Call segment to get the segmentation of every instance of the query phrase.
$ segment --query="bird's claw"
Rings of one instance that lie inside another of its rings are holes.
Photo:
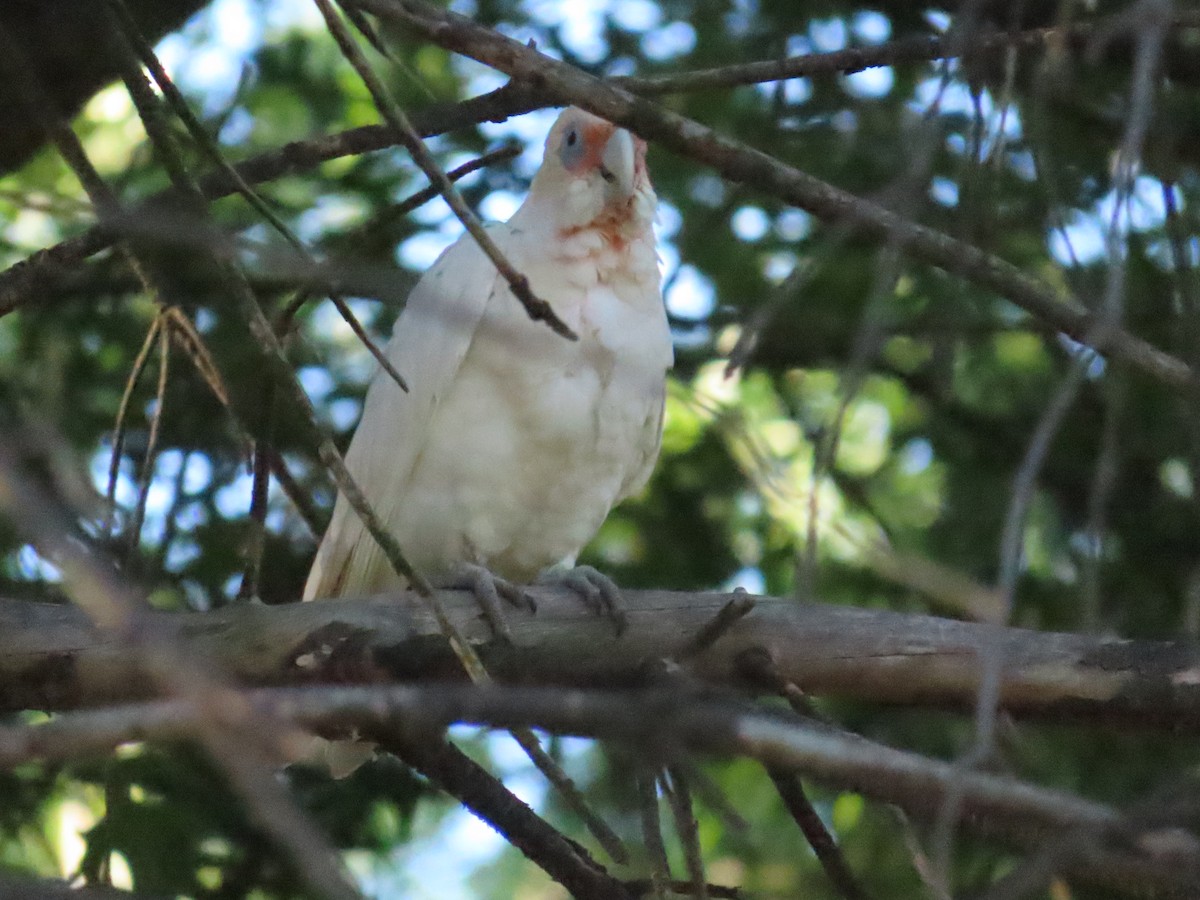
[[[511,644],[512,636],[502,608],[502,601],[533,613],[537,611],[536,600],[520,586],[496,575],[481,565],[463,564],[454,572],[446,587],[469,590],[475,598],[494,633],[500,639]]]
[[[588,607],[599,615],[609,618],[614,624],[618,636],[623,633],[627,625],[627,617],[621,598],[620,590],[611,578],[591,566],[581,565],[566,569],[552,570],[539,576],[536,583],[541,584],[560,585],[571,590],[579,596]]]

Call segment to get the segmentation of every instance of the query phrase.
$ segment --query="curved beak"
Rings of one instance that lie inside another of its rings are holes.
[[[628,131],[618,128],[613,131],[602,152],[599,171],[606,183],[605,193],[609,201],[623,200],[632,195],[635,185],[635,156],[633,139]]]

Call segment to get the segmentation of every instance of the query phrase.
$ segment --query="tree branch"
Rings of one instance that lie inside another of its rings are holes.
[[[415,769],[448,792],[570,891],[577,900],[624,900],[631,897],[627,890],[581,847],[555,830],[493,776],[446,740],[424,738],[414,740],[396,728],[372,728],[367,733]]]
[[[873,68],[954,58],[972,59],[1005,50],[1028,50],[1060,44],[1079,50],[1123,20],[1123,12],[1090,21],[1018,31],[977,31],[967,35],[942,36],[922,35],[901,38],[878,45],[764,60],[658,76],[617,78],[610,81],[632,92],[645,96],[719,89],[797,78],[822,75],[851,74]],[[1200,26],[1200,12],[1175,12],[1168,24],[1172,29]]]
[[[687,672],[710,683],[742,684],[746,654],[768,654],[780,676],[810,694],[852,697],[879,703],[971,709],[975,701],[983,649],[993,640],[1001,647],[1005,664],[1000,693],[1002,707],[1017,715],[1114,725],[1159,727],[1188,733],[1200,732],[1200,645],[1192,642],[1133,641],[989,626],[916,615],[804,603],[784,598],[760,597],[753,611],[731,626],[715,644],[685,662]],[[207,613],[147,613],[155,625],[193,646],[242,683],[260,685],[309,682],[331,669],[378,672],[400,680],[460,677],[461,671],[434,618],[417,595],[396,593],[360,600],[335,600],[279,606],[233,606]],[[624,591],[630,626],[618,639],[608,623],[589,614],[569,590],[537,585],[527,589],[538,603],[539,613],[509,612],[512,647],[495,638],[468,592],[439,592],[446,612],[498,681],[613,688],[646,682],[645,660],[671,658],[737,594]],[[0,709],[65,709],[146,698],[151,690],[120,646],[93,629],[79,612],[67,606],[0,599]]]
[[[563,62],[557,61],[474,21],[415,0],[354,0],[356,5],[379,16],[406,24],[433,42],[552,94],[558,103],[577,105],[672,151],[709,166],[731,181],[748,185],[832,223],[845,223],[888,242],[920,259],[999,294],[1050,327],[1085,342],[1098,320],[1072,295],[1032,278],[1014,264],[934,229],[914,223],[898,213],[834,187],[741,142],[722,136],[701,124]],[[1102,349],[1170,386],[1199,390],[1200,377],[1184,362],[1124,330],[1113,329]]]
[[[1200,843],[1175,841],[1168,853],[1156,851],[1156,833],[1172,830],[1173,821],[1145,822],[1126,818],[1109,806],[1006,776],[959,769],[954,763],[927,758],[725,695],[673,687],[619,692],[442,683],[417,686],[325,686],[251,691],[245,695],[249,710],[310,727],[353,729],[396,748],[401,756],[441,784],[454,785],[452,793],[470,808],[480,808],[503,835],[515,828],[519,837],[546,830],[536,841],[539,854],[550,848],[570,877],[609,880],[548,826],[527,821],[532,812],[493,795],[496,783],[478,784],[456,751],[429,749],[433,731],[455,722],[506,728],[534,726],[558,733],[621,741],[646,758],[671,762],[692,753],[749,756],[778,772],[795,772],[892,804],[926,820],[936,816],[950,790],[961,791],[963,801],[957,812],[963,826],[1020,847],[1038,847],[1053,836],[1074,830],[1097,837],[1096,852],[1084,861],[1063,860],[1073,877],[1111,887],[1166,888],[1195,883],[1200,874]],[[130,740],[179,738],[193,732],[193,710],[186,701],[175,700],[71,714],[42,725],[0,727],[0,768],[41,756],[50,760],[103,751]],[[589,890],[579,896],[611,896]]]
[[[330,160],[393,147],[401,140],[389,126],[371,125],[295,142],[251,158],[233,167],[243,183],[253,185],[313,169]],[[35,298],[52,298],[55,281],[71,271],[89,257],[111,246],[118,235],[98,224],[82,234],[40,251],[0,272],[0,318]],[[498,121],[548,105],[548,100],[525,88],[509,85],[495,91],[453,104],[437,104],[415,112],[411,117],[412,128],[420,137],[429,137],[488,121]],[[206,199],[215,200],[234,194],[239,189],[236,180],[219,170],[200,180],[200,188]],[[162,195],[156,195],[128,213],[135,219],[162,200]]]

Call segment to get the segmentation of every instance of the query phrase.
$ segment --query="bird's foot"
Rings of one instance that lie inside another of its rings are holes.
[[[613,622],[618,636],[626,629],[627,619],[619,588],[613,580],[593,567],[586,564],[565,569],[552,569],[539,576],[535,583],[545,585],[556,585],[567,587],[579,596],[589,608]]]
[[[511,643],[512,635],[504,615],[502,601],[530,612],[536,612],[536,602],[522,587],[496,575],[483,566],[465,563],[459,565],[446,580],[440,582],[440,586],[452,589],[469,590],[475,598],[495,635],[502,640]]]

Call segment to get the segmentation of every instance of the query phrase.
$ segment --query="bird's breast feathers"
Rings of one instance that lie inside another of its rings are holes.
[[[651,221],[656,201],[644,169],[644,144],[606,137],[599,159],[618,155],[612,169],[558,155],[587,116],[577,109],[564,114],[548,142],[548,156],[529,197],[508,223],[488,228],[500,248],[533,289],[579,337],[571,342],[529,317],[495,267],[468,235],[449,248],[414,288],[386,351],[411,388],[406,394],[386,375],[374,379],[346,462],[388,528],[420,571],[433,578],[462,562],[482,563],[505,577],[523,579],[575,555],[596,532],[613,505],[644,485],[659,450],[666,374],[672,363],[672,345],[663,303]],[[386,562],[341,496],[304,592],[306,598],[376,591],[396,581]],[[612,185],[633,184],[628,196],[610,196]],[[601,210],[589,220],[579,214],[588,208]],[[633,160],[618,158],[632,148]]]
[[[426,439],[430,449],[414,474],[408,512],[421,508],[422,533],[413,537],[417,548],[440,533],[460,534],[454,552],[473,553],[499,571],[521,578],[576,553],[598,528],[613,505],[645,482],[658,452],[665,375],[672,362],[671,340],[661,298],[659,275],[652,241],[630,242],[621,251],[626,258],[599,272],[597,255],[554,256],[542,243],[539,254],[520,234],[510,234],[503,246],[538,296],[550,303],[580,338],[568,342],[540,322],[531,321],[503,283],[498,281],[457,376],[442,399]]]

